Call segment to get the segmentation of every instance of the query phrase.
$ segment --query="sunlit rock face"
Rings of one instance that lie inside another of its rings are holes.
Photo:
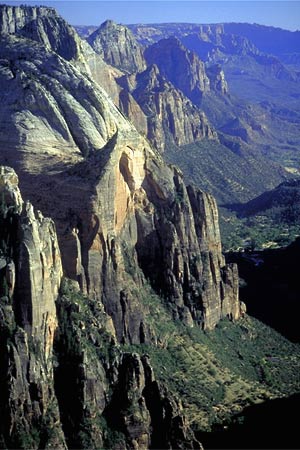
[[[142,71],[146,68],[146,63],[144,59],[141,46],[138,44],[130,30],[125,26],[117,24],[110,20],[107,20],[93,33],[88,37],[88,42],[96,52],[102,56],[107,63],[125,72],[132,73]]]
[[[0,51],[1,61],[1,89],[7,100],[1,108],[0,144],[2,161],[18,169],[23,194],[47,216],[51,216],[57,228],[64,272],[95,300],[103,302],[107,311],[113,317],[118,339],[122,341],[140,342],[140,329],[144,326],[145,312],[128,279],[133,277],[134,285],[141,286],[145,275],[157,291],[162,293],[173,306],[174,314],[190,323],[194,320],[205,328],[212,328],[223,315],[238,317],[238,302],[236,292],[237,277],[224,275],[224,261],[222,257],[215,202],[211,197],[192,188],[187,191],[180,174],[175,168],[168,167],[117,109],[106,93],[78,68],[40,43],[11,35],[3,37]],[[150,331],[146,327],[145,339],[150,339]]]
[[[48,419],[49,425],[53,427],[53,435],[45,440],[50,445],[58,445],[65,449],[65,442],[59,420],[59,414],[54,391],[53,368],[52,362],[54,334],[57,327],[57,322],[55,302],[57,298],[62,276],[62,267],[55,226],[51,219],[44,218],[39,211],[35,211],[29,202],[23,202],[18,185],[18,178],[14,170],[6,166],[0,166],[0,195],[1,199],[0,218],[0,233],[1,237],[0,252],[0,296],[1,374],[1,389],[3,397],[0,403],[1,416],[5,418],[0,427],[0,434],[10,447],[21,445],[22,438],[20,430],[29,436],[32,428],[39,421]],[[35,443],[29,440],[30,444],[35,448]],[[11,336],[7,342],[7,332]]]
[[[67,60],[76,60],[80,59],[81,47],[81,42],[75,30],[61,17],[57,13],[55,9],[47,7],[12,6],[0,5],[0,35],[18,35],[39,42],[44,45],[46,49],[51,49]]]
[[[119,79],[119,84],[124,87],[124,91],[129,92],[127,96],[122,96],[122,109],[133,123],[139,123],[138,119],[141,115],[145,117],[147,122],[147,137],[154,144],[156,148],[163,152],[166,146],[171,143],[180,146],[199,141],[205,138],[217,140],[217,134],[211,127],[205,114],[201,111],[186,97],[161,75],[158,67],[154,64],[141,73],[125,76]],[[140,106],[141,112],[137,111],[129,106],[135,102]]]
[[[0,51],[0,95],[4,100],[0,108],[0,216],[1,223],[0,258],[0,386],[3,396],[0,400],[0,413],[5,419],[0,425],[0,440],[9,448],[79,448],[84,447],[82,433],[87,433],[91,447],[102,448],[107,434],[102,417],[123,432],[122,447],[127,448],[202,448],[183,417],[181,405],[156,381],[148,358],[122,352],[118,344],[157,343],[157,337],[150,324],[148,307],[143,300],[147,289],[156,292],[170,308],[174,317],[189,325],[212,329],[221,317],[228,316],[236,320],[239,315],[236,267],[225,265],[221,250],[216,204],[211,196],[184,184],[182,175],[177,168],[166,164],[160,155],[115,106],[111,98],[91,77],[76,37],[53,10],[34,8],[14,8],[2,7],[2,31]],[[77,50],[64,55],[60,46],[59,31],[66,40],[64,48]],[[46,24],[53,22],[57,40],[53,40]],[[62,282],[63,274],[70,279]]]
[[[169,73],[165,72],[163,67],[159,69],[155,62],[147,67],[142,48],[137,42],[129,29],[122,25],[118,25],[111,21],[105,21],[88,39],[89,45],[97,52],[92,55],[86,44],[85,53],[93,78],[108,91],[115,103],[138,130],[142,134],[160,151],[164,151],[167,145],[181,146],[204,139],[217,139],[217,135],[211,126],[205,114],[196,107],[183,92],[179,90],[183,87],[170,82]],[[197,90],[196,84],[200,86],[204,93],[209,88],[209,80],[205,74],[204,66],[201,61],[197,59],[194,76],[199,76],[202,81],[192,81],[193,87]],[[177,50],[183,54],[186,53],[188,66],[195,64],[190,61],[190,54],[176,41],[179,46]],[[202,82],[204,76],[206,81]],[[165,51],[162,47],[161,52]]]

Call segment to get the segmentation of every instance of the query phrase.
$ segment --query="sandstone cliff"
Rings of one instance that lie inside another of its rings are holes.
[[[107,63],[125,72],[130,73],[142,71],[146,68],[146,63],[144,59],[142,49],[129,29],[123,25],[119,25],[110,20],[107,20],[93,33],[89,36],[87,40],[94,50],[102,56]]]
[[[196,105],[200,105],[203,94],[210,90],[210,82],[205,70],[204,63],[200,60],[196,54],[186,49],[176,37],[171,37],[167,39],[163,39],[149,47],[145,51],[145,58],[148,64],[156,64],[160,70],[161,74],[171,81],[173,85],[179,89]]]
[[[16,6],[16,7],[0,5],[0,35],[12,34],[22,36],[36,41],[41,43],[47,48],[51,49],[67,60],[81,61],[81,41],[74,29],[61,17],[57,13],[55,9],[42,6],[38,8],[34,7],[30,7]]]
[[[87,59],[94,79],[109,92],[115,103],[121,110],[134,124],[138,131],[147,137],[153,146],[162,151],[169,145],[183,145],[207,138],[217,139],[217,135],[209,123],[204,113],[196,108],[185,95],[171,84],[169,80],[160,74],[157,65],[149,65],[146,69],[146,63],[141,48],[128,28],[108,20],[88,38],[88,42],[98,55],[92,57],[90,51],[86,51]],[[224,93],[227,89],[224,74],[214,71],[212,85]],[[102,56],[102,63],[99,62]]]
[[[200,213],[204,222],[211,213],[213,220],[210,225],[217,229],[216,207],[212,200],[207,201],[207,209],[199,208],[206,195],[199,192],[193,196],[199,200],[192,202],[177,170],[167,166],[117,110],[103,91],[71,64],[39,43],[12,36],[2,38],[1,50],[2,76],[1,86],[6,96],[6,102],[1,111],[1,159],[18,168],[22,187],[27,198],[31,198],[45,215],[50,215],[56,223],[65,274],[80,284],[82,290],[105,305],[106,311],[112,316],[119,341],[140,342],[142,326],[147,340],[150,332],[144,322],[144,314],[132,289],[128,287],[128,277],[133,278],[135,284],[141,286],[145,273],[159,293],[163,286],[163,293],[174,306],[174,315],[189,314],[205,328],[212,328],[224,314],[238,318],[237,299],[229,293],[236,288],[237,278],[232,289],[226,276],[221,283],[224,263],[220,250],[220,240],[217,234],[202,255],[207,238],[195,227]],[[221,309],[229,297],[233,299],[231,311]],[[24,60],[20,57],[26,50],[28,59]],[[152,272],[147,269],[153,266],[157,268]]]
[[[114,105],[111,99],[75,61],[69,61],[42,42],[18,35],[2,33],[0,50],[0,94],[5,99],[0,110],[0,163],[17,168],[23,195],[33,203],[23,203],[17,188],[17,177],[10,169],[4,168],[2,178],[3,241],[1,257],[1,276],[3,291],[1,295],[1,324],[5,337],[1,354],[2,386],[5,393],[1,406],[7,420],[1,429],[2,439],[8,447],[38,448],[42,445],[73,448],[108,447],[112,431],[122,448],[196,448],[200,446],[181,414],[181,406],[154,379],[149,361],[131,353],[123,354],[117,344],[156,344],[160,341],[151,323],[147,297],[150,286],[176,318],[191,327],[197,325],[205,329],[213,329],[221,317],[240,318],[240,306],[237,291],[238,280],[236,266],[226,266],[222,255],[216,204],[211,196],[191,187],[186,188],[179,170],[167,164]],[[59,288],[62,272],[72,281]],[[55,362],[53,366],[53,341],[55,334]],[[30,436],[29,444],[25,439],[24,433]]]
[[[46,219],[29,204],[23,202],[18,187],[18,177],[11,168],[0,166],[1,221],[0,236],[0,344],[1,354],[0,361],[1,411],[0,440],[1,448],[91,448],[104,447],[109,448],[117,443],[122,448],[144,449],[149,447],[170,448],[201,448],[182,415],[182,407],[155,379],[149,358],[129,353],[123,353],[116,344],[113,324],[110,317],[105,314],[102,305],[91,301],[80,294],[74,283],[64,280],[61,287],[62,269],[59,249],[54,224],[51,219]]]
[[[0,406],[1,416],[0,435],[5,448],[36,448],[36,434],[40,437],[41,445],[65,448],[65,442],[59,419],[59,412],[54,390],[52,354],[54,335],[57,325],[55,304],[62,275],[62,269],[58,244],[53,221],[45,218],[28,203],[23,203],[18,187],[18,177],[11,168],[0,166],[0,184],[1,206],[0,217],[1,225],[0,230],[1,236],[0,259],[1,263],[0,280],[0,314],[1,354],[0,368],[1,374],[1,397]]]
[[[200,110],[187,98],[160,74],[157,66],[153,65],[146,69],[144,72],[123,77],[118,80],[119,84],[124,87],[124,92],[130,92],[131,97],[124,95],[119,96],[122,100],[121,106],[127,117],[132,120],[134,124],[138,124],[138,118],[140,114],[136,114],[136,109],[132,110],[128,105],[132,105],[131,98],[135,100],[142,110],[142,112],[147,120],[147,136],[150,141],[158,149],[162,151],[172,142],[179,146],[191,143],[205,138],[218,140],[217,135],[210,125],[204,113]]]

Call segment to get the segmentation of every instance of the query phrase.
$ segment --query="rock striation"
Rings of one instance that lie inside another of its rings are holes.
[[[72,60],[76,61],[81,59],[81,42],[75,30],[58,14],[54,8],[45,7],[13,6],[0,5],[0,36],[11,35],[19,35],[34,40],[43,44],[46,48],[51,49],[67,60]]]
[[[130,92],[130,96],[125,94],[119,96],[122,99],[121,108],[132,122],[139,125],[136,127],[140,130],[137,111],[129,106],[133,104],[132,97],[140,107],[147,121],[147,137],[154,146],[162,152],[172,142],[178,146],[184,145],[204,139],[204,138],[218,140],[217,135],[209,123],[204,113],[200,110],[186,97],[161,75],[157,66],[153,65],[148,67],[144,72],[123,77],[118,80],[119,84],[124,87],[124,92]]]
[[[43,447],[78,448],[111,447],[109,440],[111,431],[117,432],[121,448],[201,448],[182,416],[180,403],[174,399],[156,382],[148,360],[132,353],[122,353],[118,345],[156,344],[157,338],[149,320],[149,309],[144,301],[148,285],[172,312],[174,318],[182,320],[186,324],[212,330],[221,318],[227,316],[235,320],[240,316],[236,265],[226,265],[222,255],[216,203],[211,196],[193,187],[186,187],[179,169],[165,163],[160,155],[115,106],[113,102],[77,62],[66,58],[44,42],[5,31],[1,37],[0,56],[0,95],[3,100],[0,110],[0,163],[4,165],[0,178],[2,208],[1,271],[1,333],[6,337],[1,342],[1,389],[5,394],[0,404],[2,416],[7,418],[1,429],[2,441],[11,448],[39,448]],[[32,201],[23,203],[17,187],[17,177],[8,164],[17,170],[23,195]],[[155,68],[146,77],[156,83],[165,83]],[[16,9],[1,11],[18,22]],[[186,108],[193,107],[179,94],[178,101]],[[72,281],[61,285],[62,273]],[[28,13],[40,16],[39,8],[34,8]],[[197,109],[192,109],[196,121],[201,118]],[[53,363],[53,339],[55,359]]]
[[[69,448],[115,448],[143,449],[152,448],[180,448],[203,449],[195,437],[183,415],[183,409],[179,401],[171,395],[163,385],[156,380],[148,355],[141,356],[136,353],[124,352],[116,345],[113,335],[109,332],[110,328],[108,319],[100,305],[75,292],[70,283],[64,283],[58,305],[59,332],[56,340],[55,349],[59,364],[55,370],[56,389],[66,440]],[[64,382],[68,378],[68,385]]]
[[[88,42],[98,55],[92,57],[86,56],[94,79],[107,90],[123,113],[132,121],[140,133],[147,137],[150,141],[160,152],[170,145],[181,146],[207,138],[217,139],[217,135],[209,123],[204,113],[198,109],[179,89],[174,86],[167,77],[161,75],[158,67],[155,63],[147,66],[140,46],[129,29],[111,21],[107,21],[88,38]],[[224,74],[214,74],[213,86],[218,86],[221,91],[226,92]],[[98,58],[103,58],[102,65]],[[106,81],[114,79],[115,83]],[[104,68],[104,61],[108,65]]]
[[[143,56],[143,52],[141,47],[131,32],[127,27],[115,23],[111,20],[107,20],[94,32],[88,37],[87,41],[96,52],[102,56],[107,63],[127,73],[139,72],[145,70],[146,66],[146,63]]]
[[[0,166],[0,184],[1,206],[0,217],[1,225],[0,230],[1,236],[0,259],[1,263],[0,280],[0,316],[1,352],[0,365],[2,394],[0,404],[1,417],[0,436],[8,448],[35,448],[34,433],[42,434],[44,445],[66,448],[59,418],[58,406],[54,391],[52,356],[54,334],[57,327],[55,302],[62,277],[62,269],[58,244],[53,221],[42,216],[40,212],[35,212],[31,204],[23,202],[18,187],[18,177],[11,168]]]
[[[114,439],[125,448],[146,449],[157,445],[161,448],[202,448],[184,419],[181,405],[155,379],[149,358],[130,353],[123,353],[116,344],[113,324],[110,317],[105,314],[102,306],[83,297],[74,283],[64,280],[61,286],[62,269],[59,249],[54,224],[51,219],[46,219],[28,203],[23,202],[18,186],[18,177],[12,168],[0,166],[1,221],[0,276],[0,384],[1,388],[0,411],[3,418],[0,427],[0,440],[2,448],[77,448],[104,447],[109,448]]]
[[[179,89],[196,105],[200,105],[203,94],[210,90],[210,82],[205,70],[205,65],[196,54],[186,49],[180,41],[174,37],[169,37],[158,42],[146,48],[144,54],[148,65],[153,64],[157,65],[162,75],[172,82],[175,87]]]
[[[196,223],[199,213],[204,221],[209,213],[214,220],[207,225],[218,229],[216,206],[213,200],[204,200],[206,194],[195,191],[193,202],[184,185],[182,177],[176,169],[168,167],[116,108],[104,92],[74,66],[39,43],[12,36],[3,37],[1,49],[2,85],[7,100],[1,111],[3,118],[0,137],[1,158],[17,167],[25,195],[47,215],[51,215],[56,224],[62,253],[62,260],[65,274],[78,283],[83,291],[104,304],[107,312],[113,319],[119,341],[140,342],[140,330],[144,320],[144,313],[132,289],[127,288],[129,277],[140,287],[145,274],[159,293],[163,287],[163,293],[174,306],[174,315],[189,314],[205,328],[213,328],[223,314],[238,317],[238,299],[233,300],[231,313],[221,305],[226,304],[229,290],[222,287],[221,278],[224,268],[219,235],[209,244]],[[19,57],[26,51],[26,61]],[[201,200],[207,205],[204,209],[200,207]],[[210,249],[201,254],[206,244]]]

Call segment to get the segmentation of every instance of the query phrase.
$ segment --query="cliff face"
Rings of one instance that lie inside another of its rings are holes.
[[[156,64],[160,70],[161,74],[171,81],[173,85],[182,91],[191,101],[197,105],[200,105],[203,94],[211,89],[209,79],[206,74],[204,64],[195,53],[189,51],[181,44],[179,40],[173,37],[167,39],[163,39],[157,43],[149,47],[145,51],[145,58],[148,64]]]
[[[46,445],[66,447],[59,419],[58,405],[54,392],[52,354],[54,335],[57,325],[55,304],[62,275],[62,269],[58,244],[53,221],[45,218],[39,213],[35,213],[31,205],[23,203],[18,187],[18,178],[12,169],[2,166],[0,170],[1,219],[1,273],[0,327],[1,341],[1,395],[0,408],[2,418],[0,432],[2,439],[9,448],[18,447],[35,447],[34,432],[41,434]],[[51,435],[47,432],[51,429]]]
[[[1,341],[1,380],[4,396],[0,404],[6,421],[1,428],[2,439],[9,447],[36,448],[49,446],[75,448],[108,447],[111,430],[120,433],[121,448],[196,448],[200,446],[181,414],[181,406],[154,379],[149,361],[131,353],[123,354],[117,344],[155,344],[158,340],[149,318],[149,308],[144,300],[149,286],[163,299],[174,316],[190,326],[198,325],[205,329],[212,329],[221,317],[239,318],[236,266],[226,266],[222,257],[216,205],[212,197],[194,188],[186,188],[179,170],[165,164],[161,157],[124,117],[104,91],[84,72],[42,43],[17,35],[4,34],[0,40],[0,94],[5,99],[0,110],[0,162],[5,164],[0,180],[2,201],[1,298],[1,330],[5,339]],[[17,169],[23,194],[34,206],[22,202],[17,186],[17,177],[7,164]],[[71,281],[59,288],[63,272]],[[53,364],[53,336],[56,359]],[[24,440],[28,434],[30,442]]]
[[[103,302],[115,325],[118,339],[122,341],[141,342],[141,327],[145,328],[146,340],[149,333],[144,323],[144,313],[132,289],[127,287],[129,276],[140,287],[145,273],[158,291],[164,286],[170,302],[177,305],[175,314],[180,314],[187,308],[195,319],[205,328],[212,328],[223,313],[218,313],[213,320],[207,319],[214,308],[220,309],[228,292],[219,286],[224,263],[221,255],[219,236],[215,239],[213,260],[202,258],[199,252],[207,238],[195,229],[199,204],[192,205],[181,177],[175,169],[169,168],[116,109],[104,92],[69,63],[36,42],[28,48],[28,41],[9,36],[3,39],[1,48],[2,78],[7,100],[1,111],[3,117],[1,135],[1,157],[18,168],[21,182],[26,196],[32,199],[46,215],[51,215],[57,226],[64,270],[67,276],[79,283],[81,289],[97,300]],[[216,213],[213,211],[213,227],[218,228]],[[27,60],[19,58],[26,48]],[[147,267],[156,266],[156,270],[148,273]],[[191,287],[196,283],[201,285],[201,289]],[[211,209],[215,212],[215,204],[210,201]],[[209,210],[203,210],[203,221]],[[234,312],[237,307],[235,301],[232,306]],[[202,259],[198,264],[193,261],[198,258]],[[199,198],[205,194],[197,193]]]
[[[147,121],[147,137],[160,151],[164,150],[165,146],[172,142],[179,146],[191,143],[205,138],[218,140],[217,135],[210,125],[204,113],[200,110],[169,82],[160,75],[157,65],[153,65],[148,68],[144,72],[124,77],[119,79],[119,84],[124,86],[124,91],[130,92],[130,96],[121,96],[122,100],[121,106],[127,117],[135,123],[138,123],[136,109],[132,110],[128,105],[132,105],[132,97],[140,107]]]
[[[115,342],[114,327],[110,317],[105,314],[102,306],[83,297],[74,284],[64,281],[61,287],[62,269],[59,249],[54,224],[51,219],[46,219],[28,203],[24,204],[18,188],[18,177],[11,168],[0,166],[1,221],[0,276],[0,356],[1,390],[0,411],[3,418],[0,428],[1,448],[70,448],[109,447],[115,441],[125,448],[144,449],[154,445],[164,448],[179,448],[184,445],[196,449],[201,447],[183,418],[181,405],[156,382],[149,358],[129,353],[122,353]]]
[[[94,50],[102,56],[107,63],[125,72],[134,73],[132,72],[142,71],[147,67],[143,55],[142,48],[137,42],[129,29],[123,25],[119,25],[110,20],[107,20],[93,33],[89,36],[87,40]]]
[[[186,97],[180,90],[182,85],[171,84],[172,79],[162,76],[157,66],[149,64],[147,68],[141,48],[128,28],[118,25],[111,21],[107,21],[88,38],[88,42],[99,55],[87,58],[94,78],[101,85],[105,87],[121,110],[134,124],[138,130],[149,139],[158,150],[163,151],[167,145],[175,145],[180,146],[208,138],[218,139],[216,135],[203,112],[197,109],[188,98],[189,89]],[[203,91],[205,82],[201,79],[205,76],[204,66],[198,59],[192,62],[188,55],[187,59],[195,78],[197,75],[200,81],[195,80],[191,81],[192,89],[199,93],[198,84]],[[214,74],[213,85],[222,92],[226,92],[226,83],[224,79],[224,74]],[[100,56],[108,66],[104,68],[103,61],[100,65]],[[181,46],[182,54],[187,51]],[[107,82],[113,78],[115,82]],[[210,83],[206,76],[206,83]]]
[[[69,24],[57,14],[55,9],[47,7],[32,7],[16,6],[16,7],[0,5],[0,35],[12,34],[22,36],[36,41],[41,43],[47,48],[51,49],[67,60],[80,60],[81,52],[81,45],[80,40],[75,31]]]

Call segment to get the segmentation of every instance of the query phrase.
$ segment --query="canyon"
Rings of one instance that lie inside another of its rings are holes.
[[[129,29],[108,20],[85,41],[52,7],[1,6],[0,11],[0,226],[0,383],[2,395],[0,401],[0,448],[27,448],[202,449],[200,430],[209,430],[214,422],[223,421],[249,404],[249,396],[256,402],[291,395],[298,389],[292,375],[298,367],[298,346],[271,334],[271,343],[279,339],[278,361],[286,355],[291,382],[284,386],[285,372],[276,366],[281,388],[266,382],[252,360],[243,370],[241,354],[259,342],[260,363],[263,368],[269,346],[259,339],[268,330],[247,316],[245,303],[239,298],[239,277],[236,263],[226,263],[222,250],[217,203],[213,195],[194,185],[186,185],[181,169],[163,160],[170,143],[179,147],[205,141],[221,145],[222,137],[203,107],[206,95],[223,104],[228,101],[229,92],[224,72],[216,64],[208,70],[196,54],[186,49],[178,39],[168,38],[144,51]],[[246,342],[245,349],[230,348],[229,363],[218,356],[223,337],[217,337],[223,326]],[[171,61],[158,58],[166,46],[181,60],[190,76],[184,79],[172,78]],[[280,167],[269,164],[269,172],[276,180],[285,178]],[[230,399],[239,391],[233,407]],[[186,375],[188,388],[181,388]]]

